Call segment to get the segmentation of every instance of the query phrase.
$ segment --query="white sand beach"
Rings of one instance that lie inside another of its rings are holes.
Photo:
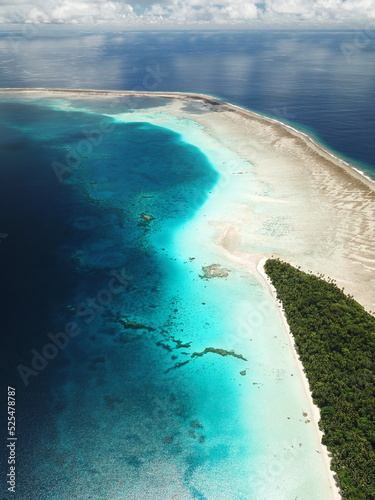
[[[225,267],[250,274],[266,288],[268,294],[274,290],[263,270],[264,261],[271,256],[278,257],[306,271],[332,278],[370,312],[375,301],[375,183],[361,174],[351,166],[320,146],[306,135],[277,121],[207,96],[189,94],[45,89],[1,89],[0,95],[12,94],[26,98],[49,97],[73,99],[92,95],[97,97],[152,96],[169,98],[164,107],[132,112],[131,120],[135,121],[143,119],[179,132],[199,146],[204,143],[204,152],[219,171],[221,178],[207,203],[198,210],[194,223],[182,228],[183,236],[179,243],[180,247],[201,247],[207,258],[218,259]],[[291,353],[305,391],[309,414],[313,420],[314,428],[320,443],[321,433],[318,427],[319,411],[313,404],[303,368],[294,349],[294,342],[284,317],[280,309]],[[337,500],[340,495],[329,467],[330,461],[326,448],[322,446],[317,451],[324,461],[329,485],[329,498]]]
[[[309,413],[313,416],[313,422],[316,432],[322,441],[323,434],[318,425],[320,418],[320,412],[318,407],[313,402],[312,395],[307,378],[304,371],[303,365],[296,350],[293,336],[291,332],[281,305],[279,303],[279,310],[284,326],[284,327],[288,334],[290,348],[293,352],[294,358],[297,365],[300,377],[303,382],[303,384],[306,396],[309,401],[310,411]],[[331,471],[331,459],[326,446],[322,444],[320,450],[316,450],[322,454],[328,474],[331,495],[334,500],[339,500],[341,497],[339,489],[337,486],[334,475]],[[270,279],[265,272],[264,265],[267,259],[264,258],[259,261],[257,268],[258,271],[268,285],[275,301],[277,301],[277,293]]]

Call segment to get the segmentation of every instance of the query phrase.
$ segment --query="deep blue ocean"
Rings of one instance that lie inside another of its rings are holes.
[[[259,500],[255,491],[233,483],[231,496],[205,497],[203,483],[197,480],[201,467],[218,469],[234,457],[244,459],[256,452],[256,439],[250,448],[243,445],[240,418],[222,398],[235,401],[237,396],[228,367],[221,367],[219,375],[208,363],[208,356],[192,360],[193,349],[204,350],[219,328],[214,317],[195,306],[191,290],[181,288],[187,277],[173,253],[173,233],[195,214],[219,179],[216,170],[198,148],[185,142],[179,134],[147,123],[114,123],[114,119],[101,117],[107,104],[95,99],[65,109],[63,101],[54,102],[12,99],[0,94],[0,271],[1,309],[2,437],[6,426],[5,406],[7,386],[17,388],[17,494],[12,496],[3,489],[1,499],[15,498],[23,500],[156,499]],[[121,90],[185,91],[210,94],[281,120],[308,131],[329,148],[375,176],[375,39],[359,43],[354,32],[185,32],[85,34],[33,30],[28,33],[4,32],[0,37],[0,87],[44,87]],[[81,140],[100,124],[111,133],[91,149],[72,159],[71,168],[61,170],[69,152],[76,151]],[[207,388],[217,380],[222,384],[208,395],[213,400],[203,408],[204,390],[191,385],[197,376]],[[207,306],[209,312],[220,306],[219,296],[199,296],[199,307]],[[204,295],[207,283],[196,274],[193,292]],[[133,103],[135,107],[158,106],[162,102],[152,98]],[[142,489],[144,469],[149,475],[147,495]],[[194,377],[190,380],[183,368],[194,364]],[[231,359],[238,375],[241,360]],[[199,345],[200,328],[205,340]],[[228,443],[235,443],[237,456]]]
[[[0,87],[47,87],[122,90],[142,89],[146,90],[207,93],[262,113],[303,126],[334,150],[358,163],[364,163],[370,171],[375,169],[375,103],[374,99],[375,71],[375,37],[369,32],[308,31],[304,32],[125,32],[76,34],[31,27],[23,31],[0,34]]]

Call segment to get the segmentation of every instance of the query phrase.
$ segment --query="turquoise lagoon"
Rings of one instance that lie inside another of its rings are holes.
[[[205,221],[229,218],[224,208],[242,200],[241,177],[231,174],[246,170],[246,183],[259,191],[253,166],[222,145],[188,115],[179,119],[165,111],[165,99],[115,99],[88,98],[74,99],[9,99],[1,101],[1,231],[10,235],[1,247],[5,294],[3,322],[9,355],[6,367],[7,379],[17,386],[19,397],[19,498],[30,499],[30,492],[41,500],[99,499],[313,500],[330,498],[327,479],[314,426],[303,414],[309,409],[293,356],[276,307],[268,291],[257,275],[228,261],[215,244],[215,225]],[[204,279],[202,267],[218,263],[230,271],[226,278]],[[45,367],[32,368],[34,353],[50,354]],[[59,335],[69,324],[74,336]],[[45,347],[60,338],[59,349]],[[270,252],[272,248],[255,247],[251,250]]]

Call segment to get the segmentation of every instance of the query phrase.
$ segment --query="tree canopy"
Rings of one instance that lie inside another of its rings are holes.
[[[319,425],[324,434],[323,441],[332,456],[332,469],[336,472],[343,499],[353,500],[375,500],[375,318],[357,302],[338,288],[332,279],[327,281],[321,276],[306,273],[278,259],[268,259],[265,265],[265,270],[277,291],[277,298],[282,302],[288,324],[295,340],[296,348],[304,367],[309,383],[314,403],[320,408],[321,418]]]

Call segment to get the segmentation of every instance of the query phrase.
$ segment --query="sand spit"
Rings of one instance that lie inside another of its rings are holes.
[[[250,248],[273,248],[272,253],[303,269],[334,278],[340,286],[371,311],[375,300],[375,184],[359,174],[344,162],[333,157],[305,136],[267,119],[247,119],[244,115],[228,112],[228,117],[233,126],[224,125],[221,113],[216,113],[216,119],[208,121],[207,114],[198,119],[210,132],[225,138],[228,145],[244,158],[248,158],[254,166],[256,179],[264,186],[263,192],[248,197],[247,220],[243,218],[240,224],[234,226],[242,241],[237,250],[246,251]]]

